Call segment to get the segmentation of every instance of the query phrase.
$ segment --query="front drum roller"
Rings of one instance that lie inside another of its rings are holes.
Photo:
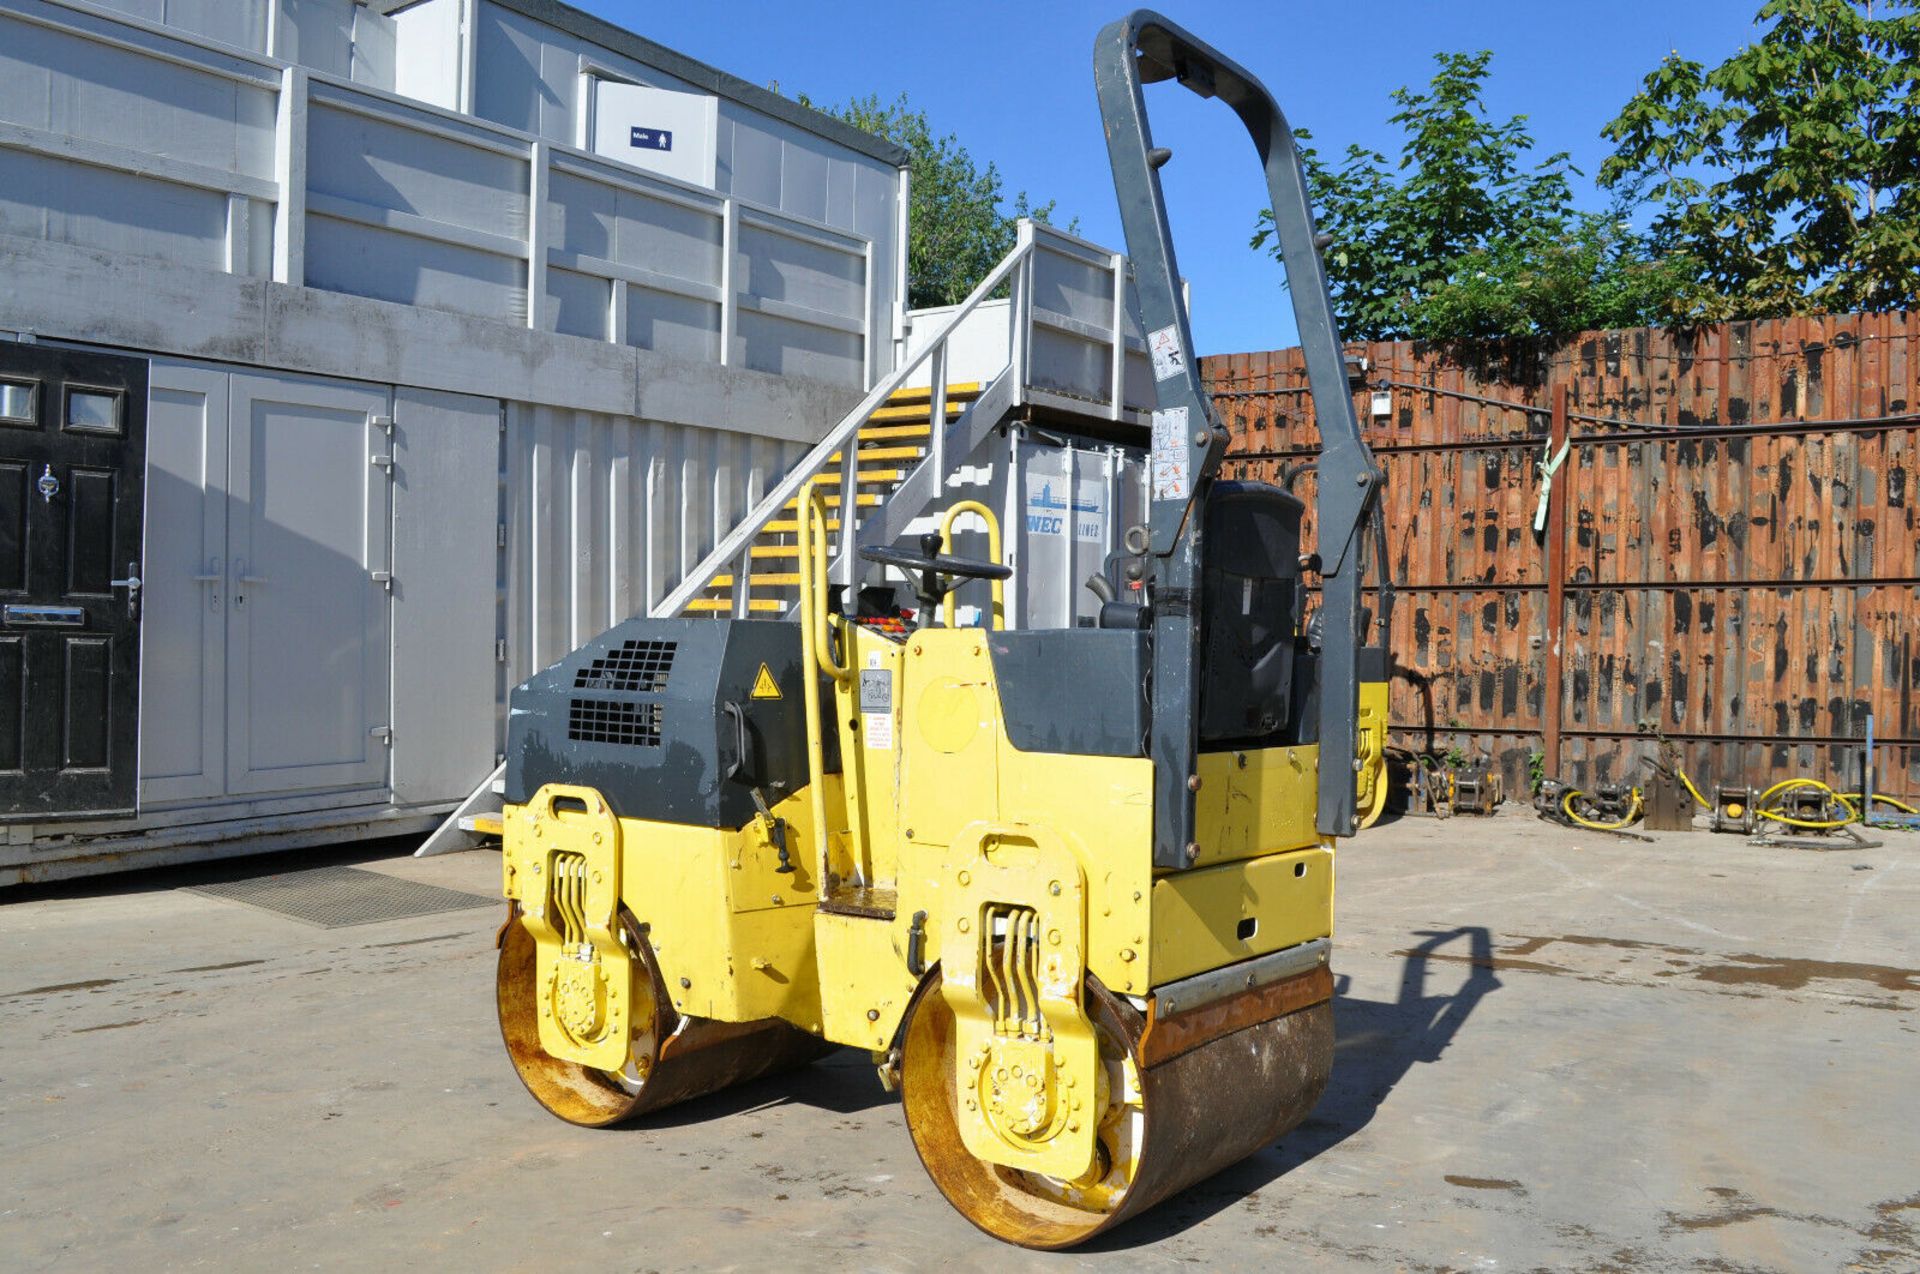
[[[1196,1046],[1154,1047],[1142,1014],[1088,977],[1085,1007],[1094,1024],[1105,1074],[1100,1089],[1105,1098],[1094,1168],[1071,1183],[981,1161],[965,1150],[959,1126],[955,1018],[940,991],[937,973],[923,985],[910,1009],[902,1055],[902,1093],[908,1127],[922,1163],[941,1192],[973,1224],[998,1239],[1034,1249],[1059,1249],[1078,1244],[1269,1145],[1304,1120],[1325,1088],[1331,1069],[1334,1039],[1330,977],[1323,966],[1289,990],[1319,1002],[1231,1030]],[[1151,1064],[1142,1065],[1143,1041]]]
[[[523,923],[516,903],[500,933],[496,1000],[503,1040],[520,1080],[542,1106],[563,1120],[585,1126],[606,1126],[765,1075],[804,1064],[822,1055],[831,1046],[783,1021],[773,1020],[736,1024],[680,1015],[673,1009],[651,949],[631,916],[621,911],[622,942],[633,955],[631,998],[632,1043],[625,1068],[615,1073],[552,1057],[541,1048],[537,1021],[541,996],[536,980],[536,942]]]

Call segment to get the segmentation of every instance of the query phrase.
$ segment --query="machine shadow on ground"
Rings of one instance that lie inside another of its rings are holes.
[[[1423,932],[1403,964],[1397,998],[1389,1002],[1354,997],[1350,976],[1337,977],[1335,999],[1336,1053],[1328,1088],[1309,1118],[1276,1144],[1171,1198],[1132,1221],[1088,1242],[1080,1251],[1118,1251],[1152,1244],[1188,1229],[1266,1187],[1296,1167],[1328,1151],[1366,1127],[1389,1094],[1416,1064],[1438,1062],[1483,997],[1501,986],[1493,971],[1491,930],[1481,925]],[[1467,948],[1466,981],[1450,993],[1434,993],[1428,986],[1429,959],[1443,947],[1464,943]]]
[[[1279,1143],[1194,1186],[1107,1235],[1097,1236],[1079,1251],[1120,1251],[1152,1244],[1182,1232],[1263,1189],[1294,1168],[1330,1150],[1365,1127],[1393,1089],[1417,1064],[1437,1062],[1484,996],[1502,985],[1493,972],[1491,931],[1479,925],[1438,932],[1424,931],[1403,964],[1397,998],[1387,1002],[1352,996],[1350,976],[1335,981],[1336,1057],[1328,1088],[1308,1119]],[[783,1104],[796,1104],[853,1115],[898,1101],[880,1087],[866,1058],[856,1050],[841,1049],[798,1071],[771,1076],[654,1113],[629,1126],[638,1130],[696,1125]],[[1444,947],[1466,945],[1468,977],[1456,990],[1437,994],[1428,987],[1429,959]]]
[[[780,1105],[798,1105],[849,1115],[899,1103],[899,1097],[882,1088],[873,1065],[863,1051],[840,1047],[810,1064],[796,1070],[767,1076],[647,1114],[621,1127],[642,1131],[697,1125]]]
[[[1403,964],[1398,998],[1391,1003],[1353,997],[1350,977],[1336,979],[1336,1058],[1328,1089],[1307,1120],[1282,1142],[1196,1186],[1106,1238],[1096,1238],[1087,1249],[1126,1248],[1181,1231],[1340,1143],[1366,1125],[1388,1094],[1415,1064],[1436,1062],[1483,996],[1501,985],[1492,971],[1491,930],[1477,926],[1424,933]],[[858,1050],[840,1049],[797,1071],[766,1077],[654,1113],[630,1125],[640,1129],[688,1126],[790,1102],[851,1115],[898,1101],[880,1087],[870,1062]],[[1442,948],[1463,942],[1468,946],[1467,980],[1451,993],[1431,994],[1427,985],[1428,958]]]

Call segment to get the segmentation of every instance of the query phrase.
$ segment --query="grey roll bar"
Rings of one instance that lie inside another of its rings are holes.
[[[1153,146],[1141,85],[1169,79],[1231,107],[1248,130],[1263,164],[1321,437],[1316,512],[1323,634],[1320,655],[1318,832],[1332,837],[1354,832],[1360,586],[1357,544],[1382,476],[1361,435],[1293,134],[1272,96],[1253,75],[1159,14],[1141,9],[1101,30],[1094,45],[1096,82],[1113,175],[1156,381],[1149,531],[1150,552],[1160,560],[1155,572],[1151,751],[1155,773],[1154,866],[1181,869],[1192,862],[1199,727],[1201,585],[1196,548],[1208,485],[1226,452],[1228,434],[1214,419],[1199,376],[1158,171],[1171,154]]]

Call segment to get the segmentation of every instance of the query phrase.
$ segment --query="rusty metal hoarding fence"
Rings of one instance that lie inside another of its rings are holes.
[[[1920,649],[1920,533],[1915,520],[1920,454],[1920,313],[1894,313],[1741,322],[1687,333],[1654,328],[1585,333],[1567,341],[1446,347],[1390,341],[1348,346],[1360,416],[1384,471],[1389,566],[1397,592],[1390,642],[1394,743],[1417,752],[1491,755],[1512,792],[1526,792],[1530,765],[1577,783],[1641,779],[1658,734],[1675,743],[1695,780],[1763,784],[1802,774],[1857,786],[1857,751],[1873,716],[1879,788],[1901,796],[1920,792]],[[1292,484],[1311,503],[1316,430],[1298,349],[1204,359],[1217,415],[1234,434],[1228,473]],[[1541,470],[1565,449],[1543,509]]]

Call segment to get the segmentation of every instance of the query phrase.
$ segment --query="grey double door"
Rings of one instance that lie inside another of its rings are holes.
[[[391,392],[384,387],[238,372],[156,361],[152,367],[147,482],[146,605],[140,763],[143,804],[385,787],[389,779],[392,542]]]

